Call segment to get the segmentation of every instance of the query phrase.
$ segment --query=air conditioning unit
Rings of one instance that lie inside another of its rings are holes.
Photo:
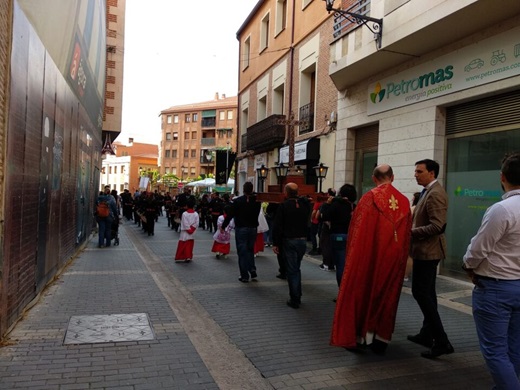
[[[330,123],[336,123],[337,121],[337,115],[336,111],[332,111],[330,115]]]

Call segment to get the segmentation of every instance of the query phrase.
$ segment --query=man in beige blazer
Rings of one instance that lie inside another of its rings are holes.
[[[439,172],[439,165],[436,161],[425,159],[415,163],[415,177],[418,184],[424,187],[419,201],[414,211],[412,228],[411,255],[413,259],[412,284],[412,293],[424,316],[422,328],[418,334],[408,336],[408,340],[428,347],[431,350],[420,353],[425,358],[435,358],[441,355],[453,353],[454,349],[449,341],[437,309],[436,279],[438,263],[446,257],[446,244],[444,232],[446,225],[448,198],[446,192],[437,180]]]

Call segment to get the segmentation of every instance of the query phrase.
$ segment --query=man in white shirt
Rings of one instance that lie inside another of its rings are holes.
[[[483,217],[482,223],[477,233],[472,239],[463,260],[463,269],[467,272],[475,286],[473,293],[473,313],[479,339],[481,350],[497,389],[520,389],[520,216],[520,153],[515,153],[505,157],[502,163],[500,178],[502,187],[505,192],[501,201],[488,208]]]

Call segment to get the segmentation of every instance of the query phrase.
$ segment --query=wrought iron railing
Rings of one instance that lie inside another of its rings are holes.
[[[314,101],[299,108],[299,121],[303,122],[299,127],[299,134],[303,134],[311,132],[314,130]]]
[[[277,122],[286,118],[284,115],[272,115],[247,128],[247,150],[253,150],[257,153],[268,151],[281,146],[285,138],[285,126]]]
[[[353,19],[349,19],[344,16],[339,14],[335,14],[334,17],[333,34],[334,40],[346,34],[357,26],[359,24]],[[354,5],[349,8],[345,10],[353,13],[362,15],[369,16],[370,10],[371,0],[361,0],[354,3]]]
[[[201,138],[201,145],[204,146],[215,146],[216,144],[216,140],[217,139],[208,137],[209,138]]]

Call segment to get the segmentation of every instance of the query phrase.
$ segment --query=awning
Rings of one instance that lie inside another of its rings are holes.
[[[311,138],[294,144],[294,161],[313,160],[320,160],[320,142],[318,138]],[[287,164],[289,161],[289,146],[287,145],[279,149],[279,158],[278,162]]]
[[[202,111],[202,118],[209,118],[216,117],[216,110],[206,110]]]

